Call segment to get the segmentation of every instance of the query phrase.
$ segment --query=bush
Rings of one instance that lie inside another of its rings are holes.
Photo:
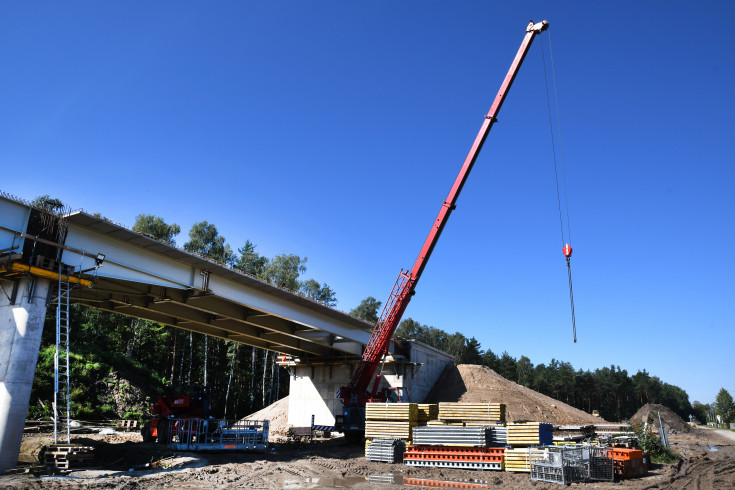
[[[635,421],[633,426],[640,445],[643,452],[649,454],[652,462],[671,464],[679,461],[679,455],[671,449],[666,447],[664,444],[652,430],[652,418],[649,417],[648,424],[644,426]]]

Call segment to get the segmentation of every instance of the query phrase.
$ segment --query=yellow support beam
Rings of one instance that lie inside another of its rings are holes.
[[[59,280],[60,274],[56,272],[36,267],[17,263],[17,262],[10,265],[6,268],[13,272],[17,272],[28,273],[35,276],[42,277],[55,280]],[[87,287],[92,287],[92,280],[84,279],[76,276],[70,275],[68,277],[69,283],[78,284]]]

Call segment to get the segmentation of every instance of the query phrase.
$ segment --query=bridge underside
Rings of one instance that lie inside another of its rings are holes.
[[[360,355],[361,345],[327,332],[305,326],[251,307],[240,304],[198,289],[176,289],[105,277],[98,277],[93,288],[79,288],[72,293],[73,302],[190,331],[301,357],[343,357],[347,354]]]

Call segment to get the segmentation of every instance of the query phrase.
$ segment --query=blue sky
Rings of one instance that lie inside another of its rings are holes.
[[[350,310],[368,295],[384,301],[400,269],[411,266],[519,46],[529,19],[550,21],[550,30],[534,43],[405,315],[422,323],[476,337],[484,348],[545,364],[555,357],[587,370],[615,364],[633,374],[640,368],[688,391],[691,401],[712,401],[722,386],[735,393],[731,354],[735,344],[733,230],[735,41],[727,25],[735,16],[733,2],[274,2],[69,2],[6,2],[0,5],[0,189],[28,200],[44,193],[131,227],[138,213],[156,214],[181,226],[180,246],[194,222],[212,221],[235,250],[251,239],[261,254],[295,253],[308,258],[306,277],[325,282],[336,291],[340,309]],[[555,62],[571,221],[578,344],[572,342],[566,271],[559,228],[542,55],[551,48]]]

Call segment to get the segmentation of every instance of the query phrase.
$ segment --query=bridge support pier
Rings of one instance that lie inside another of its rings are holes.
[[[15,298],[13,298],[13,282],[0,282],[3,291],[0,294],[0,475],[8,469],[16,468],[23,433],[40,345],[46,311],[46,302],[50,283],[50,279],[26,277],[19,281]]]

